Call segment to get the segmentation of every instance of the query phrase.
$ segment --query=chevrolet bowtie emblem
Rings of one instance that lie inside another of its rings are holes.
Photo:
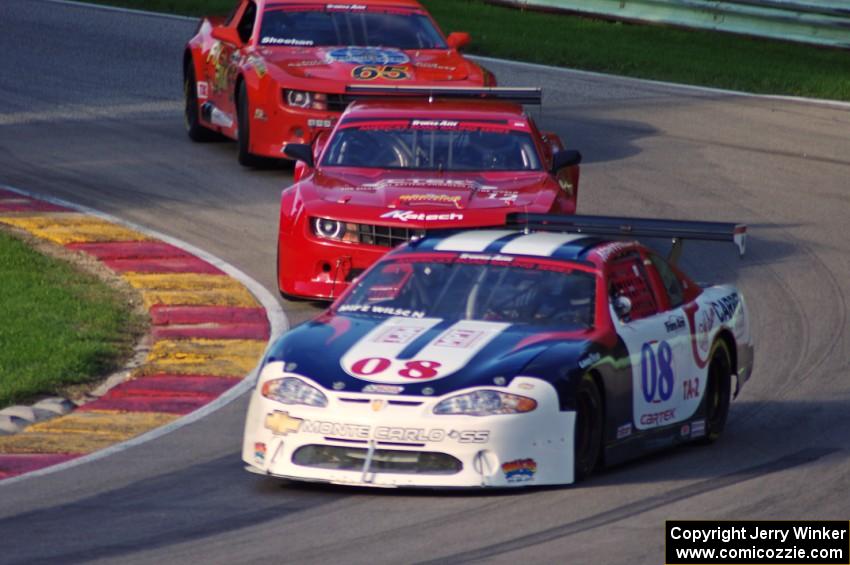
[[[275,411],[266,415],[265,422],[265,427],[277,435],[285,435],[296,432],[300,429],[303,419],[292,417],[286,412]]]
[[[372,410],[376,412],[381,410],[383,409],[385,405],[385,401],[382,399],[372,399],[371,404]]]

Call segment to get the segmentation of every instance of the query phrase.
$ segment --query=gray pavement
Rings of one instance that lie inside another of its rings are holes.
[[[616,79],[491,64],[503,84],[542,84],[546,93],[540,123],[586,155],[579,195],[581,212],[745,221],[752,227],[748,257],[738,261],[731,246],[688,245],[684,264],[702,280],[736,282],[749,300],[757,341],[755,376],[732,408],[726,436],[715,446],[678,449],[608,471],[576,487],[531,491],[519,494],[402,492],[321,487],[274,481],[242,472],[239,453],[246,398],[173,433],[90,464],[0,488],[0,562],[245,562],[354,563],[485,560],[494,562],[661,563],[664,519],[847,519],[850,506],[850,344],[846,301],[850,288],[850,248],[846,226],[850,213],[850,113],[847,109],[688,90]],[[65,198],[171,234],[220,256],[274,290],[274,264],[279,192],[291,179],[287,168],[257,172],[239,168],[233,143],[194,145],[183,134],[180,110],[180,52],[195,23],[26,0],[3,0],[0,7],[0,182]],[[284,304],[293,324],[318,311],[308,303]]]

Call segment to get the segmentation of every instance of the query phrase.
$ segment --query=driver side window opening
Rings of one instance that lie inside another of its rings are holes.
[[[676,274],[665,260],[655,254],[650,254],[650,258],[662,281],[662,283],[668,295],[671,309],[676,308],[684,303],[684,290],[681,282]]]

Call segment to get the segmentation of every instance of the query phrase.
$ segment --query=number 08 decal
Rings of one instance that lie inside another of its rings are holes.
[[[408,67],[404,66],[390,65],[362,65],[353,69],[352,74],[353,78],[359,80],[374,80],[379,78],[387,80],[405,80],[410,78],[408,71]]]
[[[437,376],[441,363],[435,361],[421,360],[406,361],[401,368],[397,368],[395,373],[400,377],[408,379],[430,379]],[[390,359],[378,357],[359,359],[351,367],[352,372],[360,376],[373,376],[384,372],[391,368],[393,364]]]

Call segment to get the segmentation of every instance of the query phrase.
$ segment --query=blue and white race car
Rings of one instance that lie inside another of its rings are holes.
[[[433,233],[395,249],[363,274],[325,313],[283,335],[266,357],[247,415],[242,456],[249,471],[292,479],[369,486],[466,487],[506,487],[573,483],[602,465],[609,465],[678,443],[716,440],[724,429],[731,399],[752,373],[753,345],[744,298],[732,285],[700,287],[665,258],[637,242],[606,237],[622,235],[673,238],[675,256],[684,238],[733,240],[743,254],[746,227],[734,224],[578,216],[519,215],[511,220],[522,228]]]

